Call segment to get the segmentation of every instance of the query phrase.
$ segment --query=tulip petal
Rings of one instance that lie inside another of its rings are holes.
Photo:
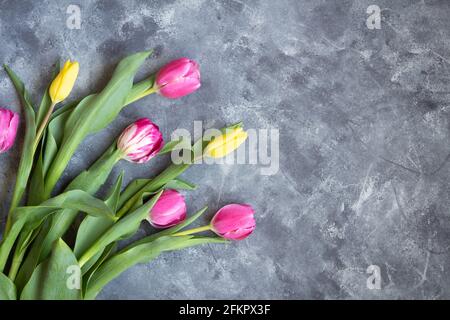
[[[165,228],[173,226],[185,220],[186,216],[186,205],[184,197],[177,191],[172,189],[167,189],[169,190],[165,190],[153,208],[152,208],[148,218],[148,221],[156,228]]]
[[[179,78],[170,84],[163,87],[159,90],[160,94],[167,98],[176,99],[187,95],[195,91],[200,88],[201,84],[198,79],[192,78]]]
[[[156,82],[159,86],[163,86],[171,82],[176,80],[181,77],[183,77],[190,72],[191,68],[191,64],[189,59],[185,58],[180,58],[169,63],[160,69],[156,77]]]
[[[237,127],[231,131],[227,131],[227,132],[217,137],[210,142],[205,149],[204,152],[207,156],[214,158],[220,158],[224,157],[232,152],[238,148],[239,146],[245,142],[248,136],[247,132],[243,131],[243,127]]]
[[[212,219],[211,224],[212,230],[217,234],[227,239],[236,240],[242,240],[252,233],[256,225],[254,218],[254,210],[250,205],[244,204],[230,204],[220,209]]]
[[[118,149],[122,151],[124,159],[125,159],[131,162],[140,163],[146,162],[156,155],[160,151],[164,144],[161,132],[159,130],[158,126],[145,117],[137,121],[126,128],[118,139],[117,145]]]
[[[53,81],[49,89],[49,94],[53,103],[57,103],[62,101],[66,99],[69,95],[72,90],[79,73],[79,66],[78,62],[72,62],[68,59],[59,73]]]
[[[8,150],[13,146],[16,137],[17,131],[19,124],[19,115],[7,109],[0,108],[0,153],[6,152]]]
[[[160,69],[156,77],[156,86],[158,87],[159,93],[165,97],[173,99],[179,98],[195,91],[201,86],[200,81],[200,73],[198,64],[194,61],[185,58],[181,58],[171,62]]]

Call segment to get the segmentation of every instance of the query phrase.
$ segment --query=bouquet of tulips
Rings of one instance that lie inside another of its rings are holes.
[[[119,63],[107,85],[99,92],[78,100],[66,102],[78,77],[79,63],[67,61],[60,70],[56,70],[54,79],[46,90],[38,107],[34,106],[22,81],[8,66],[4,67],[20,97],[25,125],[23,147],[10,206],[0,245],[0,300],[17,299],[94,299],[104,286],[128,268],[138,263],[147,263],[162,253],[208,243],[222,243],[246,238],[255,228],[254,212],[251,206],[244,204],[229,204],[218,211],[208,225],[195,228],[188,227],[206,211],[206,207],[188,216],[184,197],[179,191],[193,190],[196,186],[178,177],[199,159],[224,157],[232,152],[247,139],[247,134],[240,123],[221,129],[220,134],[208,139],[204,136],[195,142],[176,140],[165,143],[157,125],[147,118],[140,119],[128,126],[107,150],[88,168],[79,174],[58,194],[54,188],[81,142],[89,135],[99,132],[111,123],[124,107],[153,93],[171,99],[180,98],[200,88],[200,74],[198,64],[186,58],[173,61],[142,81],[134,82],[135,74],[151,52],[139,52],[125,58]],[[122,188],[123,171],[118,177],[105,198],[96,197],[97,190],[105,183],[113,168],[119,161],[125,160],[139,164],[147,162],[155,156],[174,152],[187,154],[189,161],[178,164],[172,163],[156,177],[136,179]],[[7,109],[0,108],[0,154],[13,147],[19,125],[19,115]],[[143,222],[150,224],[159,231],[124,246],[122,240],[132,237]],[[68,237],[69,229],[76,234]],[[212,230],[212,234],[198,234]]]

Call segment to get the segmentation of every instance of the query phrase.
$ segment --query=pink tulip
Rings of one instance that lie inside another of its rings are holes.
[[[194,61],[187,58],[180,58],[169,63],[160,69],[156,76],[156,85],[160,94],[168,98],[175,99],[189,94],[197,90],[201,86],[200,79],[200,73],[198,64]]]
[[[13,145],[15,140],[19,123],[19,115],[7,109],[0,108],[0,153],[3,153],[10,149]]]
[[[158,228],[165,228],[173,226],[185,220],[186,216],[186,204],[184,198],[180,193],[175,190],[168,189],[164,191],[152,209],[147,220],[151,223],[153,227]]]
[[[250,205],[244,204],[231,204],[225,206],[218,211],[211,221],[211,230],[220,236],[227,239],[234,240],[241,240],[249,236],[255,228],[254,210]]]
[[[140,163],[146,162],[156,155],[164,145],[162,135],[157,125],[153,123],[147,118],[141,118],[126,128],[118,139],[117,147],[123,154],[123,158],[131,162]]]

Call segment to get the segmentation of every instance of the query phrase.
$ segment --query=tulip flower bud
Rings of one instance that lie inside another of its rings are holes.
[[[123,153],[123,158],[131,162],[140,163],[146,162],[156,155],[164,145],[163,138],[158,126],[146,118],[142,118],[133,123],[124,130],[118,139],[117,147]]]
[[[186,216],[186,204],[184,198],[180,193],[175,190],[170,189],[164,191],[156,203],[151,210],[149,215],[147,219],[153,227],[158,228],[165,228],[173,226],[185,220]]]
[[[7,109],[0,108],[0,153],[3,153],[10,149],[13,145],[15,140],[19,123],[19,115]]]
[[[237,149],[240,145],[244,143],[248,136],[247,132],[244,131],[242,127],[237,127],[227,131],[223,134],[213,139],[207,146],[204,151],[204,155],[213,158],[220,158],[224,157],[232,152]]]
[[[225,206],[218,211],[211,221],[211,230],[220,236],[227,239],[234,240],[241,240],[249,236],[255,228],[254,210],[250,205],[244,204],[231,204]]]
[[[196,91],[201,86],[200,79],[200,73],[198,64],[194,61],[184,58],[180,58],[169,63],[160,69],[156,76],[155,85],[160,94],[167,98],[174,99],[182,97]]]
[[[62,69],[53,81],[49,89],[49,94],[53,104],[59,103],[67,98],[72,90],[78,75],[79,70],[79,66],[78,62],[71,62],[69,59],[64,65]]]

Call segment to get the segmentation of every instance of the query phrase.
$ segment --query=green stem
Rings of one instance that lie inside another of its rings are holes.
[[[143,91],[144,92],[149,90],[154,86],[155,76],[156,75],[151,75],[146,79],[141,81],[134,84],[128,96],[124,105],[126,106],[137,100],[137,98],[135,97],[142,96]]]
[[[136,95],[137,96],[132,96],[128,98],[125,105],[131,104],[132,103],[144,97],[157,92],[159,90],[156,88],[152,87],[148,89],[140,94]]]
[[[33,144],[33,151],[35,152],[37,149],[38,145],[47,126],[52,113],[56,104],[53,101],[49,108],[37,132],[34,143]]]
[[[211,225],[208,225],[204,226],[195,228],[180,232],[170,235],[172,236],[184,236],[196,233],[198,233],[211,230]]]
[[[80,268],[82,268],[89,260],[90,259],[95,255],[95,251],[90,249],[84,253],[81,257],[78,262]]]

